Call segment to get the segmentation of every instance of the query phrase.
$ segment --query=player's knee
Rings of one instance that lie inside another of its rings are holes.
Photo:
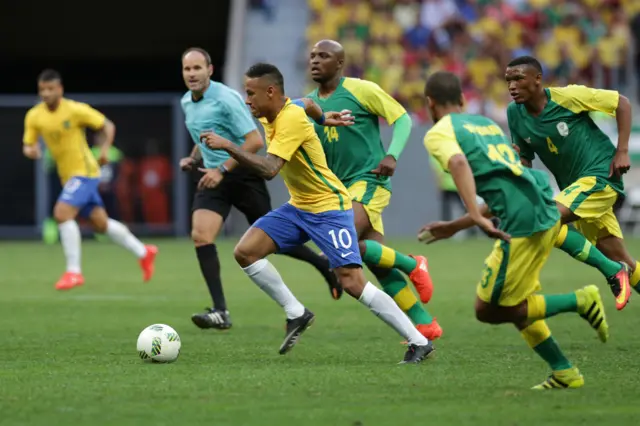
[[[361,256],[365,256],[364,255],[366,251],[366,242],[363,240],[361,240],[358,242],[358,246]]]
[[[213,239],[210,234],[210,233],[203,229],[199,227],[194,227],[191,231],[191,238],[195,245],[198,246],[209,244],[213,243]]]
[[[336,268],[334,271],[344,291],[353,297],[359,298],[364,288],[365,282],[363,272],[361,267],[357,265],[351,265],[344,267]]]
[[[578,219],[578,215],[577,217],[570,209],[563,205],[557,202],[556,201],[556,206],[561,216],[561,220],[563,224],[567,224],[573,222]]]
[[[107,229],[108,226],[107,221],[92,221],[92,227],[94,231],[94,232],[103,234],[106,233]]]
[[[62,203],[57,203],[54,207],[53,216],[57,223],[63,223],[70,220],[74,220],[76,216],[76,210],[70,206],[66,204]]]
[[[496,318],[494,309],[487,303],[477,298],[474,306],[475,310],[476,319],[480,322],[488,324],[498,324],[499,322]]]
[[[261,259],[253,253],[253,251],[249,245],[245,244],[244,245],[241,240],[235,247],[234,250],[234,257],[239,265],[244,268],[249,266]]]

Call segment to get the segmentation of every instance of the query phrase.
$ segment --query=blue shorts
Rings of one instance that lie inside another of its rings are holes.
[[[79,215],[83,217],[88,217],[94,208],[99,207],[105,207],[99,193],[98,187],[100,183],[100,178],[94,178],[73,176],[65,184],[58,198],[58,201],[75,207],[79,209]]]
[[[348,265],[361,265],[362,261],[359,251],[357,234],[355,230],[353,210],[341,211],[331,211],[320,213],[312,213],[300,210],[287,203],[270,212],[256,221],[253,226],[262,230],[275,242],[278,247],[279,252],[284,252],[312,240],[328,259],[332,269]]]

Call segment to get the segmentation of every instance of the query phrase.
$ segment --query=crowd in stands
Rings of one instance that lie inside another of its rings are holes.
[[[374,81],[404,104],[417,120],[426,120],[423,96],[425,77],[436,70],[448,70],[458,74],[463,82],[468,111],[485,114],[502,123],[506,120],[506,106],[510,100],[503,78],[505,66],[512,58],[522,55],[535,55],[543,64],[546,83],[553,86],[575,83],[615,89],[623,89],[631,77],[626,71],[631,55],[631,38],[639,33],[631,24],[640,13],[640,1],[636,0],[307,0],[312,14],[306,37],[309,47],[322,38],[336,39],[344,45],[347,60],[345,75]]]

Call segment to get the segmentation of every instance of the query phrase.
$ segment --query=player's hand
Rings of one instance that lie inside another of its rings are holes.
[[[452,222],[442,221],[436,221],[438,222],[433,222],[426,225],[421,228],[418,234],[418,240],[423,243],[430,244],[437,241],[447,239],[453,236],[458,231],[452,226]]]
[[[396,159],[392,155],[387,155],[382,159],[377,168],[370,172],[379,176],[379,177],[386,176],[392,176],[395,172],[396,167],[397,163]]]
[[[210,131],[200,133],[200,138],[201,142],[211,149],[215,150],[224,149],[226,145],[227,140],[216,134]]]
[[[495,227],[494,222],[487,218],[483,217],[475,221],[478,227],[479,227],[491,238],[498,239],[502,240],[506,242],[510,242],[511,236],[503,231],[500,230]]]
[[[520,147],[516,144],[512,144],[512,147],[515,152],[519,155],[520,155]]]
[[[179,165],[182,171],[191,171],[196,164],[196,162],[193,158],[189,156],[189,157],[182,158],[179,163]]]
[[[616,153],[611,164],[610,168],[609,177],[614,176],[619,177],[625,173],[629,170],[631,166],[630,159],[628,152],[622,152],[616,151]]]
[[[197,169],[205,175],[199,180],[197,188],[200,190],[207,188],[207,189],[211,189],[217,187],[224,177],[222,173],[219,169],[211,169],[200,168]]]
[[[331,111],[323,113],[325,117],[324,126],[335,127],[346,126],[350,126],[354,124],[354,117],[351,115],[352,111],[346,109],[339,112]]]
[[[23,154],[28,158],[32,160],[37,160],[41,158],[42,157],[42,153],[40,147],[37,145],[23,145]]]
[[[108,154],[107,152],[101,152],[99,158],[98,157],[98,162],[100,166],[103,166],[109,163]]]

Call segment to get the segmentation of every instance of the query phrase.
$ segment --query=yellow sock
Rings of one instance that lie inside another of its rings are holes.
[[[631,286],[639,292],[640,292],[640,262],[636,262],[635,269],[630,278],[630,282]]]
[[[527,312],[527,318],[533,320],[539,320],[545,318],[546,310],[546,302],[544,296],[535,294],[528,297],[527,300],[528,307]]]

